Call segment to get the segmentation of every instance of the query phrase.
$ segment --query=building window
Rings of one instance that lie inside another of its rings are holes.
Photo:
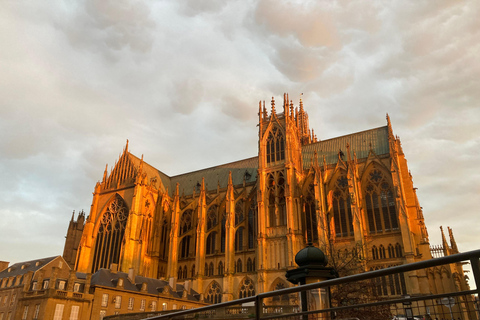
[[[255,291],[253,282],[251,279],[247,278],[242,281],[239,291],[239,298],[243,298],[253,296],[255,295]]]
[[[10,306],[13,306],[15,303],[16,298],[16,294],[15,292],[12,296],[10,303]]]
[[[389,184],[381,171],[375,169],[369,173],[368,178],[367,185],[365,189],[365,199],[369,231],[371,233],[380,233],[398,230],[398,219],[396,213],[395,199],[390,184]]]
[[[134,298],[132,297],[130,297],[128,303],[128,308],[129,310],[133,310],[134,306]]]
[[[145,309],[146,301],[147,300],[143,299],[141,301],[140,307],[140,311],[144,311]]]
[[[403,257],[402,250],[402,248],[400,244],[398,242],[395,247],[396,257]]]
[[[27,305],[25,306],[24,307],[22,318],[22,320],[26,320],[27,318],[29,306]]]
[[[267,159],[267,164],[272,163],[279,161],[284,160],[285,156],[284,138],[281,131],[275,127],[268,135],[266,147],[267,147],[266,154]]]
[[[380,245],[379,250],[379,255],[380,259],[385,259],[386,257],[385,253],[385,249],[383,245]]]
[[[210,262],[208,272],[209,270],[208,274],[209,276],[213,276],[214,274],[214,266],[213,262]]]
[[[286,217],[285,189],[285,185],[284,175],[282,171],[268,173],[267,182],[268,206],[267,208],[268,212],[268,226],[270,227],[283,226],[287,224]]]
[[[235,251],[242,251],[243,249],[243,243],[244,227],[239,227],[236,232],[235,237]]]
[[[62,320],[63,316],[64,306],[64,304],[56,304],[53,320]]]
[[[157,303],[156,301],[152,301],[151,304],[151,310],[149,311],[156,311]]]
[[[192,210],[188,210],[184,212],[181,217],[180,222],[179,234],[180,236],[184,234],[192,229]]]
[[[220,261],[218,265],[218,275],[223,276],[224,274],[224,266],[222,261]]]
[[[79,308],[81,307],[75,305],[71,307],[71,311],[69,320],[78,320]]]
[[[209,303],[214,304],[220,303],[221,301],[222,294],[220,285],[215,281],[214,280],[208,288],[206,294],[206,299]]]
[[[247,263],[247,272],[251,272],[255,271],[254,263],[251,258],[248,258]]]
[[[80,287],[81,287],[80,283],[74,283],[73,291],[76,292],[80,292]]]
[[[108,305],[108,301],[109,295],[107,294],[102,294],[102,299],[101,306],[103,307],[107,307]]]
[[[128,209],[123,199],[117,194],[112,202],[111,201],[106,210],[101,217],[99,230],[97,236],[95,246],[94,257],[92,265],[92,274],[101,268],[109,268],[112,263],[118,264],[120,256],[121,245],[123,240],[126,223],[128,216]],[[109,252],[106,255],[103,248],[110,248]]]
[[[162,309],[163,311],[167,310],[168,305],[165,301],[163,304],[162,302]]]
[[[252,198],[250,208],[248,214],[248,247],[249,249],[253,249],[255,245],[255,237],[256,233],[255,226],[255,218],[257,215],[257,208],[256,197]]]
[[[104,320],[103,319],[106,315],[106,310],[101,310],[100,313],[100,320]]]
[[[372,256],[373,260],[377,260],[379,259],[378,250],[376,246],[373,246],[372,249]]]
[[[34,320],[38,319],[40,308],[40,304],[36,304],[38,305],[35,305],[34,315],[33,318]]]
[[[220,236],[221,243],[221,247],[220,249],[221,253],[225,253],[225,248],[226,230],[226,220],[225,213],[222,218],[221,225],[221,238]]]
[[[62,280],[58,282],[58,289],[60,290],[64,290],[65,288],[66,281],[62,281]]]
[[[352,214],[350,197],[348,185],[348,179],[346,175],[342,175],[337,179],[333,193],[333,207],[334,215],[335,233],[337,237],[345,237],[354,235],[353,222],[353,218]]]
[[[192,265],[191,274],[192,279],[195,275],[195,264]]]
[[[185,236],[184,236],[181,241],[180,252],[180,258],[186,258],[189,256],[189,252],[191,236],[189,235]]]
[[[217,233],[214,231],[208,235],[206,243],[206,254],[214,254],[215,252],[215,245]]]
[[[218,224],[218,206],[216,205],[214,205],[210,207],[207,214],[207,230],[209,230]]]
[[[244,220],[244,201],[242,200],[240,200],[236,203],[235,208],[235,226],[236,226]]]
[[[120,309],[121,308],[121,304],[122,298],[120,295],[117,295],[115,298],[115,307],[116,309]]]
[[[236,263],[236,272],[240,272],[238,273],[242,272],[242,264],[243,266],[241,259],[238,259]]]
[[[32,284],[32,290],[35,291],[37,290],[37,281],[33,281]]]
[[[176,310],[177,309],[177,305],[175,304],[172,305],[172,310]]]
[[[313,242],[318,240],[318,227],[316,209],[314,184],[310,183],[308,186],[307,193],[304,202],[304,208],[305,218],[304,222],[305,229],[304,227],[306,237],[305,242]]]

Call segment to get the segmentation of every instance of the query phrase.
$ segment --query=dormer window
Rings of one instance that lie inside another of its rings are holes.
[[[267,164],[277,162],[285,159],[285,154],[284,139],[282,134],[280,130],[274,127],[273,130],[269,134],[267,141],[266,150],[266,154]]]

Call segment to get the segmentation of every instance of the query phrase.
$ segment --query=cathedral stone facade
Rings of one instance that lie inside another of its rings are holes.
[[[138,275],[167,280],[173,288],[177,283],[201,293],[203,301],[213,303],[236,299],[289,286],[285,278],[286,271],[296,267],[294,257],[309,241],[331,256],[333,247],[361,258],[365,271],[432,258],[424,219],[399,138],[394,136],[389,117],[385,126],[326,140],[318,140],[309,126],[309,120],[301,100],[296,108],[285,93],[282,105],[276,106],[273,97],[268,112],[264,102],[259,102],[258,125],[258,156],[175,176],[169,176],[130,152],[127,145],[111,171],[105,170],[102,180],[96,184],[89,216],[79,215],[81,221],[72,221],[68,230],[64,257],[78,272],[93,273],[102,268],[116,268],[123,273],[133,269]],[[431,276],[427,270],[412,272],[394,281],[383,292],[390,295],[435,293]]]

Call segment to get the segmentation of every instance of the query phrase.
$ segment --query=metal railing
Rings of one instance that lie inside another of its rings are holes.
[[[478,297],[480,286],[480,249],[444,257],[436,258],[404,265],[396,266],[314,283],[262,293],[254,296],[203,307],[154,316],[147,317],[142,319],[149,320],[200,318],[225,319],[309,319],[339,319],[344,314],[354,314],[363,315],[362,319],[374,319],[381,318],[385,320],[395,319],[400,320],[412,319],[417,320],[440,320],[445,319],[476,320],[480,318],[478,312]],[[393,275],[451,264],[462,263],[466,261],[470,262],[473,273],[475,290],[452,291],[439,294],[408,295],[381,296],[374,299],[370,299],[367,291],[363,296],[365,300],[358,300],[352,299],[352,303],[334,305],[329,303],[315,306],[311,304],[307,310],[300,310],[299,303],[295,306],[265,305],[264,302],[287,295],[299,297],[301,292],[308,292],[312,301],[321,294],[328,296],[342,285],[348,286],[369,281],[373,283],[379,279]],[[227,309],[233,310],[232,306],[243,312],[227,313]],[[419,315],[414,318],[415,314]]]

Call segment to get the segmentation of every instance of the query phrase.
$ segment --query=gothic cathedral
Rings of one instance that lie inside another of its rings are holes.
[[[281,112],[277,111],[273,97],[268,112],[264,102],[259,104],[259,124],[258,156],[175,176],[169,176],[129,152],[128,143],[110,173],[106,168],[102,180],[96,184],[88,218],[81,213],[78,220],[71,222],[67,235],[64,257],[78,272],[93,273],[102,268],[114,267],[126,272],[132,269],[139,275],[168,280],[171,286],[182,283],[200,293],[205,301],[213,303],[236,299],[289,286],[285,278],[286,271],[295,267],[294,256],[310,242],[332,256],[332,243],[338,250],[362,258],[364,271],[432,258],[424,219],[399,138],[394,136],[389,118],[384,126],[327,140],[317,140],[301,101],[296,108],[285,93]],[[388,294],[419,293],[435,293],[427,271],[419,271],[391,282]]]

